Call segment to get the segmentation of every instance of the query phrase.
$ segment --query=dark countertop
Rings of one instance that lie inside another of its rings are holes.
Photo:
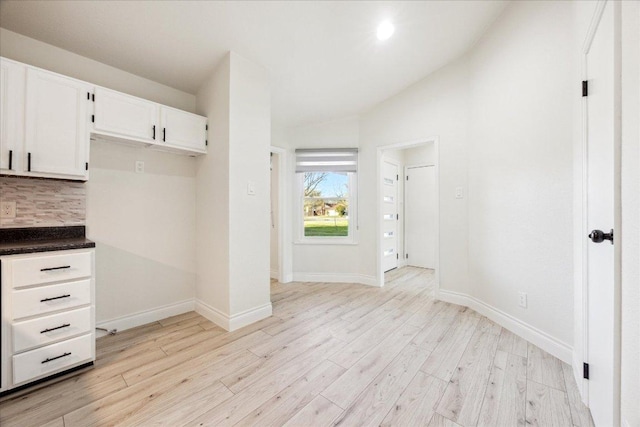
[[[95,248],[95,243],[85,237],[85,226],[69,226],[67,227],[44,227],[12,228],[0,229],[0,256],[74,249],[91,248]]]

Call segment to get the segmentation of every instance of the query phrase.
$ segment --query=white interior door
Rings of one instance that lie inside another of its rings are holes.
[[[398,190],[398,165],[383,160],[382,177],[382,221],[382,257],[383,271],[388,271],[398,267],[398,252],[397,248],[398,242],[398,202],[397,198]]]
[[[435,166],[422,166],[420,167],[410,167],[406,169],[405,194],[405,242],[407,264],[412,266],[435,269],[436,237],[436,209]]]
[[[615,213],[615,157],[616,131],[615,102],[614,3],[607,1],[590,48],[586,56],[586,73],[588,84],[588,96],[584,97],[586,104],[587,171],[587,229],[584,236],[596,229],[608,234],[614,227]],[[587,361],[589,365],[589,404],[595,424],[599,426],[618,425],[616,395],[618,388],[616,373],[615,274],[614,245],[610,241],[594,235],[587,245],[588,340],[587,349]]]

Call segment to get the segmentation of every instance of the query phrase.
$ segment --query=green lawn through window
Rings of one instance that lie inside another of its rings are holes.
[[[348,219],[343,217],[305,217],[304,222],[304,233],[305,237],[348,237]]]

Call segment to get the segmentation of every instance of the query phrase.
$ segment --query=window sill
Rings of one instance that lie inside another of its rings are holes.
[[[337,245],[341,246],[342,245],[353,246],[358,245],[358,242],[351,239],[332,239],[334,238],[326,239],[318,238],[316,239],[310,239],[298,240],[294,241],[294,245]]]

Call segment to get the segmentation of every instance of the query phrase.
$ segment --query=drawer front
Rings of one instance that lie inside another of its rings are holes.
[[[40,255],[32,257],[16,259],[11,261],[12,277],[13,288],[16,288],[53,282],[74,280],[79,278],[90,277],[92,274],[92,251],[84,251],[77,253],[71,253],[52,255]]]
[[[79,309],[36,318],[31,320],[17,322],[12,325],[13,335],[13,353],[19,352],[85,333],[91,332],[91,306]]]
[[[12,295],[13,301],[13,319],[17,319],[25,317],[44,314],[59,310],[68,309],[91,303],[91,280],[87,279],[79,281],[45,286],[20,290],[14,290]]]
[[[35,378],[62,370],[72,365],[85,361],[89,361],[93,358],[92,351],[92,334],[89,334],[50,345],[13,356],[13,380],[14,384],[19,384]]]

